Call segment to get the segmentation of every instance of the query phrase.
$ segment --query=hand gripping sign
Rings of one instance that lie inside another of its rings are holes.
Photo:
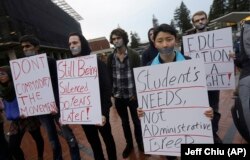
[[[223,28],[225,29],[220,29],[212,31],[205,32],[184,36],[183,37],[184,54],[189,56],[193,59],[197,58],[203,60],[205,65],[206,75],[207,84],[208,90],[218,90],[235,89],[234,61],[229,56],[229,52],[233,52],[232,33],[232,28]]]
[[[204,66],[203,62],[199,60],[187,60],[178,62],[162,64],[144,67],[136,68],[134,70],[137,94],[138,104],[144,111],[144,115],[141,119],[142,131],[145,153],[150,154],[165,155],[180,156],[180,152],[181,144],[206,143],[213,143],[211,122],[204,114],[205,110],[207,110],[209,105],[208,102],[207,88],[206,84]]]
[[[90,56],[85,56],[68,59],[61,60],[57,61],[58,84],[59,90],[60,101],[61,123],[66,124],[101,124],[102,120],[101,111],[100,95],[99,84],[98,70],[97,63],[97,59],[96,55],[88,55]]]
[[[54,98],[52,86],[49,71],[47,58],[46,54],[40,54],[38,55],[19,59],[11,60],[10,63],[12,74],[17,99],[20,113],[20,115],[29,116],[48,114],[55,110],[56,110],[56,104]]]

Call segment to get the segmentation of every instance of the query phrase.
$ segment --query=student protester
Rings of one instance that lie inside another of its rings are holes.
[[[150,28],[148,32],[148,36],[149,44],[148,48],[142,53],[142,65],[145,66],[152,60],[157,56],[158,52],[159,51],[155,48],[154,44],[153,39],[154,28]]]
[[[250,103],[250,93],[249,89],[250,85],[250,21],[246,21],[242,24],[241,45],[242,62],[241,72],[239,82],[239,97],[241,102],[244,115],[247,127],[248,133],[250,133],[250,106],[249,101]],[[250,134],[249,135],[248,137],[250,137]]]
[[[214,143],[222,143],[222,141],[218,135],[217,134],[219,126],[219,122],[221,115],[219,112],[219,101],[220,91],[218,90],[214,90],[216,91],[208,91],[209,103],[211,107],[212,107],[214,112],[214,116],[212,120],[212,127],[213,131]],[[193,34],[200,33],[204,32],[209,31],[208,24],[208,19],[207,14],[203,11],[199,11],[195,13],[194,13],[192,17],[192,21],[193,25],[195,28],[192,30],[186,33],[188,35]],[[184,53],[183,50],[183,45],[182,48],[182,53]]]
[[[35,117],[21,117],[23,115],[20,115],[20,117],[12,117],[14,119],[8,119],[11,120],[11,123],[9,131],[10,133],[9,140],[9,150],[13,158],[20,160],[24,160],[24,154],[20,146],[21,144],[22,139],[26,131],[28,131],[31,135],[34,140],[35,140],[37,149],[38,156],[38,160],[43,160],[44,145],[44,141],[40,130],[40,124],[39,120]],[[10,110],[10,107],[16,107],[16,110],[18,110],[18,106],[17,99],[13,82],[10,67],[8,66],[3,66],[1,67],[0,68],[0,93],[1,93],[0,97],[2,97],[4,105],[4,109],[5,111]],[[1,146],[4,145],[1,142]]]
[[[123,158],[127,158],[130,154],[133,149],[133,141],[132,136],[129,119],[129,114],[127,108],[128,106],[133,121],[134,127],[134,131],[135,137],[139,150],[143,152],[144,151],[143,147],[141,126],[139,118],[138,118],[136,110],[138,106],[136,95],[135,85],[133,72],[133,68],[140,66],[140,61],[139,54],[133,50],[127,47],[128,42],[129,42],[127,33],[123,29],[119,28],[113,30],[110,35],[110,43],[114,45],[115,49],[113,53],[108,56],[108,60],[107,64],[109,72],[110,77],[112,82],[112,96],[114,97],[115,105],[117,111],[121,119],[122,123],[123,130],[126,141],[126,146],[123,152]]]
[[[60,116],[58,110],[59,112],[59,101],[58,84],[56,63],[55,59],[49,58],[50,57],[47,58],[48,62],[49,69],[52,85],[53,91],[57,108],[55,109],[58,111],[52,111],[52,113],[51,114],[41,115],[38,116],[42,124],[46,129],[48,136],[53,152],[53,160],[62,160],[62,151],[57,132],[56,125],[57,124],[59,124],[59,118]],[[71,159],[74,160],[80,160],[80,154],[78,144],[74,135],[71,129],[68,125],[61,125],[60,128],[62,132],[63,137],[65,138],[68,144],[70,151]],[[31,35],[26,35],[20,38],[20,43],[25,56],[27,57],[39,54],[40,43],[38,39],[35,36]]]
[[[187,60],[192,58],[183,55],[179,52],[175,50],[174,49],[176,44],[177,32],[176,30],[169,25],[167,24],[162,24],[154,29],[154,44],[157,49],[159,52],[157,56],[148,64],[150,65],[154,65],[166,63],[182,61]],[[205,116],[212,118],[213,116],[213,110],[210,108],[204,112]],[[138,108],[137,111],[138,116],[140,117],[144,116],[144,111],[140,108]],[[167,160],[176,160],[177,158],[178,157],[172,156],[166,156]]]
[[[97,61],[98,67],[99,82],[100,92],[101,105],[102,113],[102,124],[92,125],[82,125],[82,127],[89,142],[92,148],[94,154],[94,158],[97,160],[105,160],[102,147],[99,135],[98,136],[98,131],[99,131],[105,143],[108,157],[109,160],[115,160],[117,159],[115,142],[111,131],[111,127],[109,119],[109,114],[110,108],[112,104],[110,99],[111,93],[111,89],[109,77],[107,75],[107,69],[106,64],[99,60]],[[91,50],[87,41],[83,35],[79,33],[72,33],[70,34],[69,35],[69,47],[73,56],[74,57],[85,56],[91,54]]]
[[[240,104],[236,104],[242,107],[239,108],[241,108],[243,115],[238,115],[240,119],[245,122],[245,127],[243,128],[238,128],[241,132],[239,133],[245,133],[244,139],[245,138],[248,142],[250,138],[250,89],[249,91],[250,85],[250,22],[249,20],[247,21],[242,21],[241,24],[240,48],[240,52],[237,56],[234,52],[232,57],[234,57],[235,63],[235,64],[239,69],[240,67],[240,74],[238,88],[238,93],[240,101]],[[240,125],[243,126],[243,124]]]
[[[3,110],[4,106],[1,97],[0,100],[0,145],[1,143],[0,148],[0,160],[10,160],[12,159],[8,157],[10,157],[8,147],[8,143],[5,137],[4,128],[4,123]],[[0,72],[0,78],[1,80],[1,76],[4,74]],[[1,92],[0,95],[2,95]]]

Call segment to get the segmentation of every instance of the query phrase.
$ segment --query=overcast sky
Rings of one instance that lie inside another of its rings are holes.
[[[108,40],[111,31],[119,26],[125,30],[128,34],[132,31],[137,33],[141,39],[141,42],[145,42],[148,41],[147,35],[148,29],[152,27],[152,16],[154,15],[158,20],[159,24],[164,23],[170,24],[171,19],[173,19],[175,9],[180,6],[182,0],[66,0],[66,2],[80,14],[84,18],[80,22],[83,34],[87,39],[91,39],[105,36]],[[213,0],[183,0],[184,3],[190,11],[191,15],[197,11],[202,10],[208,13]]]

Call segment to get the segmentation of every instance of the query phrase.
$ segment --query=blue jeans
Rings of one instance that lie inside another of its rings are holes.
[[[60,144],[57,132],[55,123],[54,118],[52,115],[48,114],[47,115],[43,115],[39,116],[39,118],[42,124],[46,129],[48,136],[53,152],[53,160],[62,160],[62,153],[61,144]]]
[[[81,160],[80,155],[78,143],[73,133],[71,128],[67,125],[63,125],[62,124],[61,129],[63,136],[66,140],[68,144],[70,150],[71,160]]]

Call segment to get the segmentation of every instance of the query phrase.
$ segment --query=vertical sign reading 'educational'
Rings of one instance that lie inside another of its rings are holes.
[[[50,111],[56,110],[56,106],[51,82],[46,54],[40,54],[38,55],[19,59],[11,60],[10,63],[11,69],[18,103],[20,112],[20,115],[29,116],[48,114],[52,112]]]
[[[68,59],[62,60],[57,61],[58,83],[60,100],[61,122],[64,124],[101,124],[101,107],[100,98],[99,83],[97,61],[97,55],[88,55],[90,56],[85,56]]]
[[[138,102],[139,107],[143,108],[145,114],[141,119],[143,140],[145,152],[146,154],[169,155],[180,156],[181,152],[180,153],[181,144],[208,143],[213,143],[211,122],[204,114],[205,110],[207,110],[209,106],[205,76],[205,71],[203,62],[199,60],[187,60],[182,62],[169,63],[137,68],[134,69],[135,78]]]
[[[184,54],[189,56],[193,58],[198,58],[203,60],[205,64],[206,76],[208,90],[220,90],[233,89],[235,88],[235,84],[234,65],[233,60],[229,56],[229,52],[233,52],[232,33],[232,28],[225,28],[221,29],[205,32],[184,36],[183,35]]]

